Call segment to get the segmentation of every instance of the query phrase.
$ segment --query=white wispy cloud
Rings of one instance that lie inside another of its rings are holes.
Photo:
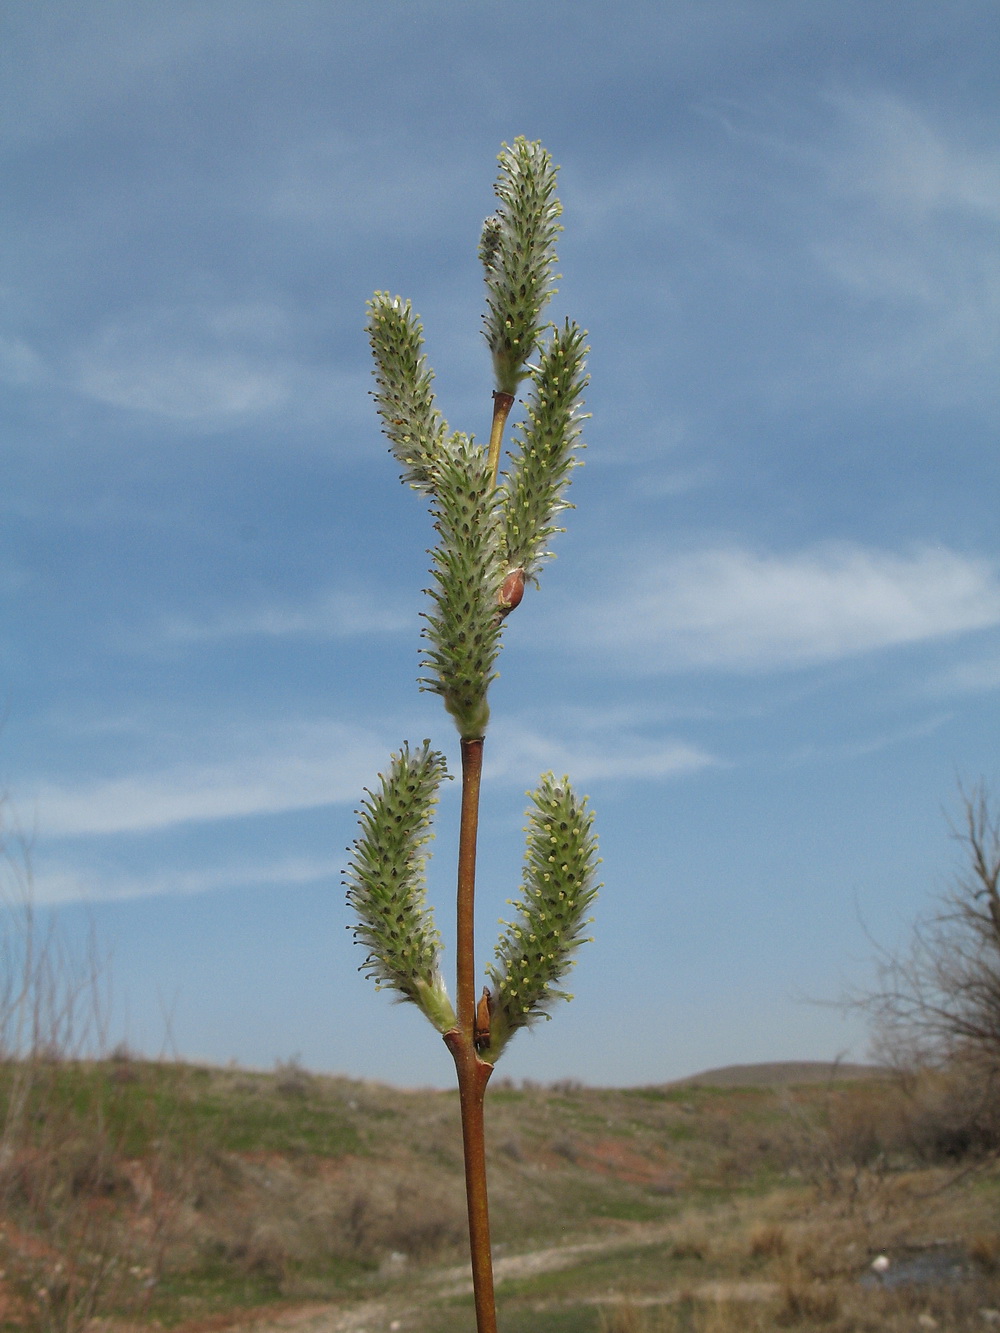
[[[367,403],[367,373],[333,366],[315,366],[297,355],[295,323],[281,306],[258,302],[209,304],[194,302],[137,309],[97,328],[72,356],[65,377],[77,392],[111,406],[166,418],[179,425],[211,426],[229,424],[233,418],[265,416],[280,411],[296,419],[358,413]]]
[[[881,91],[862,95],[839,94],[833,101],[855,135],[856,149],[835,173],[836,184],[844,193],[869,194],[887,211],[912,216],[969,214],[1000,222],[1000,153],[991,134],[983,146],[964,141],[931,120],[924,110],[911,101]]]
[[[149,330],[134,322],[105,328],[76,356],[75,387],[87,396],[110,405],[184,421],[265,412],[283,405],[289,397],[289,385],[281,369],[249,354],[228,348],[221,340],[213,346],[198,348],[152,337]]]
[[[173,764],[157,770],[67,784],[41,782],[28,795],[34,812],[33,821],[45,837],[93,835],[149,831],[192,822],[211,821],[305,809],[354,800],[387,757],[384,743],[369,732],[334,723],[289,727],[220,760]]]
[[[317,859],[291,857],[269,862],[236,862],[214,867],[166,870],[152,875],[138,876],[51,861],[42,857],[31,875],[31,898],[36,905],[57,905],[61,903],[111,901],[169,895],[180,896],[262,885],[299,885],[339,878],[343,865],[343,858]]]
[[[701,748],[671,737],[650,737],[632,729],[607,724],[596,714],[588,724],[578,718],[571,738],[553,728],[538,728],[524,722],[506,723],[491,740],[490,765],[492,776],[533,783],[542,771],[569,775],[575,783],[608,780],[659,779],[677,776],[719,766],[722,761]]]
[[[794,750],[784,758],[784,763],[794,766],[811,766],[828,759],[842,760],[858,758],[879,753],[933,736],[953,720],[954,714],[950,712],[936,712],[912,723],[839,740],[833,743],[808,743]]]
[[[365,592],[336,590],[306,602],[294,603],[275,603],[245,610],[227,611],[212,619],[198,620],[177,618],[164,621],[159,633],[169,641],[184,643],[244,637],[296,637],[337,638],[376,633],[391,633],[413,629],[415,612],[412,606],[395,605],[374,591]]]
[[[957,663],[946,671],[939,674],[930,681],[928,689],[931,694],[974,693],[989,692],[1000,688],[1000,653]]]
[[[44,781],[22,787],[18,801],[24,816],[43,840],[149,833],[186,824],[270,815],[356,801],[386,763],[392,746],[372,730],[326,721],[262,729],[263,734],[201,735],[202,751],[226,752],[195,762],[168,762],[155,767],[136,765],[120,775],[68,782]],[[541,771],[568,772],[576,782],[669,778],[721,765],[724,761],[686,740],[639,729],[629,717],[577,710],[571,720],[560,717],[541,727],[529,719],[507,721],[491,740],[491,775],[495,780],[533,784]],[[47,895],[79,896],[79,881],[53,869],[46,871]],[[195,877],[182,882],[170,874],[162,882],[176,885],[171,891],[201,892],[215,883]],[[233,884],[249,871],[233,870]],[[273,878],[277,872],[270,868],[261,878]],[[125,895],[133,891],[126,887],[114,893]]]
[[[377,143],[359,138],[356,132],[346,133],[330,127],[318,139],[296,141],[284,155],[276,173],[266,184],[267,206],[280,219],[336,231],[340,235],[384,230],[386,234],[398,239],[400,217],[405,217],[407,236],[435,235],[440,245],[451,201],[467,189],[470,175],[475,169],[474,159],[463,155],[437,163],[431,174],[390,136],[377,136]],[[374,172],[369,169],[374,155],[381,167]]]
[[[1000,351],[1000,264],[995,239],[1000,212],[1000,154],[993,141],[976,144],[966,124],[964,138],[953,128],[936,125],[922,109],[900,98],[877,93],[833,98],[842,132],[838,146],[826,162],[832,227],[814,218],[807,246],[822,269],[855,300],[864,300],[877,320],[872,337],[855,336],[855,354],[846,346],[843,354],[859,386],[905,384],[924,397],[943,402],[995,400],[995,364]]]
[[[785,555],[769,555],[730,546],[665,557],[638,551],[609,575],[603,587],[592,587],[586,606],[563,618],[556,632],[590,653],[612,658],[624,668],[653,673],[702,667],[738,671],[797,667],[1000,624],[1000,578],[993,562],[970,558],[941,547],[925,547],[903,555],[839,542]]]
[[[832,86],[820,91],[805,123],[802,103],[777,104],[765,111],[754,99],[702,106],[702,114],[721,125],[759,167],[756,193],[780,224],[750,235],[733,209],[733,189],[745,190],[745,159],[734,178],[721,171],[718,157],[680,176],[669,195],[666,179],[679,171],[671,164],[636,202],[637,218],[658,208],[684,231],[712,236],[722,270],[731,272],[735,283],[755,285],[766,272],[782,296],[775,327],[801,310],[809,332],[782,349],[780,368],[749,387],[781,403],[817,393],[870,400],[890,393],[914,401],[995,409],[997,398],[996,362],[1000,354],[1000,264],[995,230],[1000,216],[1000,153],[987,118],[942,117],[918,98]],[[658,274],[652,257],[650,287],[677,282],[669,271]],[[813,290],[823,297],[821,318],[801,302]]]
[[[38,353],[27,341],[20,337],[0,335],[0,381],[12,385],[35,385],[44,383],[49,375],[42,359]]]

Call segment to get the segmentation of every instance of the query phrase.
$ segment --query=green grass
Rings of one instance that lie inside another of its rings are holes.
[[[498,1320],[502,1333],[598,1333],[600,1316],[596,1308],[539,1308],[536,1303],[517,1304],[503,1298],[498,1305]],[[406,1324],[409,1333],[469,1333],[476,1326],[472,1301],[468,1300],[447,1305],[437,1305],[417,1317],[419,1322]]]
[[[294,1096],[280,1092],[273,1075],[227,1077],[227,1072],[141,1062],[97,1064],[74,1062],[43,1067],[36,1079],[28,1103],[29,1115],[37,1121],[67,1116],[80,1122],[100,1115],[109,1134],[126,1156],[141,1157],[165,1131],[182,1147],[196,1141],[200,1148],[237,1153],[270,1151],[334,1156],[366,1150],[357,1122],[345,1109],[342,1094],[319,1083]],[[10,1065],[0,1071],[0,1115],[6,1115],[14,1069]],[[385,1107],[378,1112],[380,1118],[394,1117],[396,1112]]]
[[[426,1314],[403,1324],[408,1333],[447,1333],[470,1328],[470,1303],[437,1295],[426,1279],[436,1265],[463,1263],[466,1240],[457,1096],[452,1092],[410,1092],[285,1068],[272,1074],[130,1060],[0,1067],[0,1114],[8,1106],[15,1079],[34,1076],[23,1117],[7,1129],[13,1153],[0,1175],[5,1229],[0,1227],[0,1267],[29,1294],[53,1279],[57,1255],[68,1272],[86,1229],[87,1256],[114,1253],[122,1279],[102,1293],[104,1314],[171,1325],[237,1310],[305,1301],[383,1299]],[[968,1175],[920,1163],[905,1149],[905,1105],[890,1085],[615,1090],[500,1084],[487,1095],[493,1235],[505,1256],[595,1237],[611,1248],[501,1284],[503,1333],[567,1329],[614,1333],[608,1313],[578,1302],[613,1291],[651,1295],[717,1280],[802,1283],[807,1307],[812,1282],[846,1281],[842,1274],[863,1271],[873,1246],[931,1243],[936,1235],[967,1236],[1000,1269],[1000,1172],[987,1166]],[[851,1154],[883,1140],[894,1164],[889,1175],[851,1164]],[[681,1328],[686,1317],[675,1308],[640,1320],[638,1333]],[[703,1301],[692,1306],[691,1330],[715,1330]],[[393,1252],[409,1256],[402,1270],[383,1267]],[[31,1254],[18,1245],[19,1235],[34,1238]],[[835,1151],[843,1155],[831,1178],[829,1165]]]

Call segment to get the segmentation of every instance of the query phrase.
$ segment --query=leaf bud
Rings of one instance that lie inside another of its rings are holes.
[[[516,568],[507,574],[499,591],[498,600],[501,618],[504,618],[521,603],[525,589],[525,572],[523,568]]]

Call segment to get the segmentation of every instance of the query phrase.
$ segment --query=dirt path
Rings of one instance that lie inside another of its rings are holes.
[[[351,1304],[312,1305],[290,1309],[275,1317],[245,1325],[256,1333],[280,1333],[281,1329],[303,1333],[406,1333],[413,1311],[438,1299],[472,1293],[472,1284],[468,1264],[427,1271],[397,1290]],[[674,1231],[674,1224],[637,1224],[622,1233],[497,1258],[493,1267],[498,1291],[507,1282],[567,1268],[585,1261],[589,1257],[605,1256],[619,1250],[663,1244]],[[685,1293],[703,1300],[753,1302],[769,1300],[777,1294],[777,1284],[761,1282],[710,1282],[685,1286]],[[646,1295],[632,1302],[641,1305],[670,1304],[680,1296],[678,1289],[666,1289],[660,1293]],[[626,1298],[613,1292],[601,1295],[581,1298],[581,1304],[615,1304]]]

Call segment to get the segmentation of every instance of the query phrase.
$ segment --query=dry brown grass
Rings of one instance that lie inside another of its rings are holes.
[[[777,1329],[792,1328],[804,1333],[920,1333],[937,1329],[944,1333],[974,1333],[997,1326],[992,1306],[981,1304],[981,1295],[955,1292],[905,1293],[875,1297],[860,1302],[856,1297],[846,1304],[836,1292],[813,1289],[783,1293],[779,1303],[699,1300],[689,1297],[660,1306],[621,1305],[602,1311],[597,1326],[598,1333],[773,1333]]]
[[[737,1329],[910,1330],[933,1318],[944,1328],[985,1327],[978,1309],[1000,1306],[1000,1179],[989,1159],[927,1164],[898,1131],[910,1093],[866,1083],[855,1088],[612,1090],[499,1086],[491,1106],[491,1174],[495,1238],[503,1255],[549,1250],[553,1262],[517,1269],[499,1288],[510,1333],[546,1333],[545,1317],[528,1311],[580,1303],[579,1333],[633,1326],[641,1333],[724,1333]],[[456,1099],[452,1093],[402,1091],[284,1068],[273,1075],[121,1061],[97,1066],[51,1065],[50,1107],[4,1168],[6,1228],[0,1233],[10,1298],[20,1295],[22,1315],[53,1330],[80,1327],[84,1311],[87,1264],[107,1255],[97,1311],[172,1322],[249,1306],[386,1294],[416,1314],[401,1326],[409,1333],[447,1333],[465,1326],[436,1293],[456,1289],[454,1276],[436,1284],[431,1275],[464,1259],[465,1224]],[[962,1252],[969,1273],[960,1290],[898,1291],[860,1286],[874,1256],[885,1252],[896,1265],[944,1242]],[[84,1085],[101,1116],[79,1115]],[[601,1306],[610,1285],[621,1299]],[[585,1237],[592,1248],[570,1252]]]

